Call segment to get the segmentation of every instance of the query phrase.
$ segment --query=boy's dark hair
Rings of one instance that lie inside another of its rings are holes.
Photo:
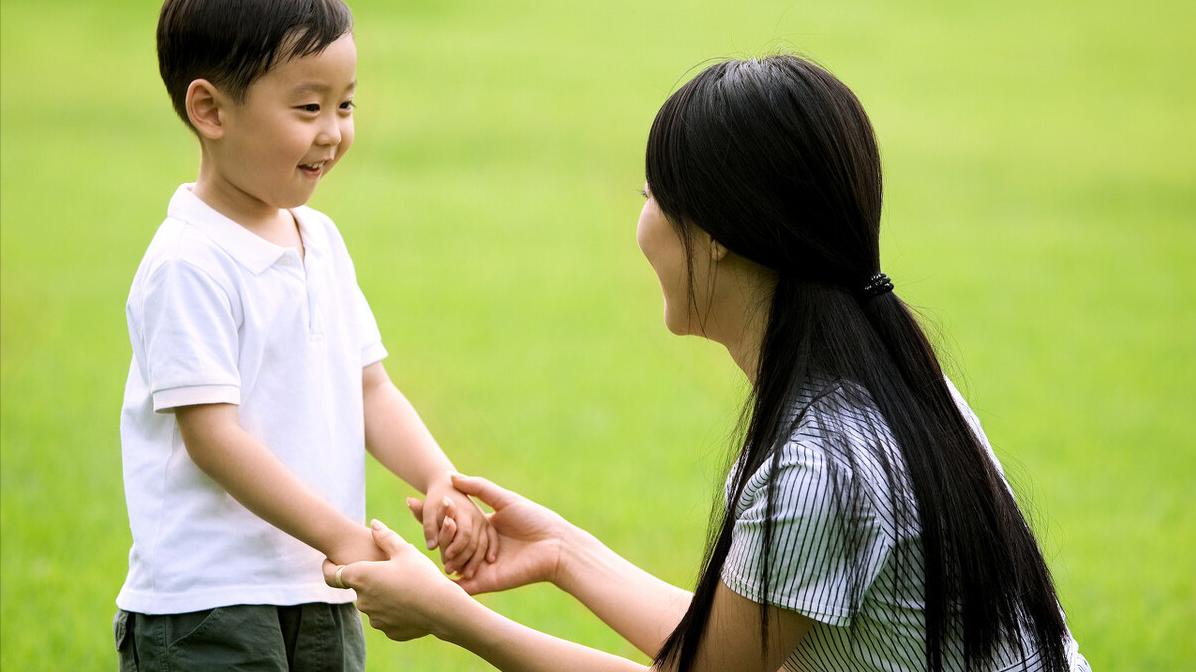
[[[352,29],[352,14],[342,0],[166,0],[162,6],[157,31],[157,49],[160,73],[178,116],[190,126],[184,100],[190,83],[197,79],[206,79],[241,103],[251,84],[274,67],[291,59],[317,54]]]

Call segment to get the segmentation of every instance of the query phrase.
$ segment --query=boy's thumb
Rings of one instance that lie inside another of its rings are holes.
[[[422,500],[412,497],[408,497],[406,500],[407,505],[414,517],[416,521],[422,524],[423,520],[423,512],[424,504]]]

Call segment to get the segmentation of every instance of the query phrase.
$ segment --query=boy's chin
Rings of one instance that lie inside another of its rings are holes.
[[[295,193],[283,195],[276,199],[277,202],[272,204],[279,209],[290,209],[306,205],[314,194],[315,190],[314,188],[302,193]]]

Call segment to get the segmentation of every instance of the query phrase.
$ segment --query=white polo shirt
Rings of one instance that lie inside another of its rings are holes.
[[[127,578],[116,602],[121,609],[150,614],[179,613],[235,604],[343,603],[353,600],[353,592],[326,587],[321,574],[322,554],[256,517],[195,466],[184,447],[172,409],[180,406],[216,403],[238,404],[241,425],[268,448],[300,479],[353,520],[364,520],[364,436],[362,368],[386,357],[377,325],[357,282],[354,267],[338,230],[326,216],[305,206],[293,210],[307,254],[271,244],[209,207],[184,185],[177,190],[134,278],[127,304],[127,319],[133,354],[125,392],[121,422],[124,483],[133,541]]]

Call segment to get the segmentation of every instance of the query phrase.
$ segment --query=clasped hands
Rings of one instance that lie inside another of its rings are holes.
[[[429,488],[428,500],[441,502],[442,516],[424,516],[428,502],[409,498],[408,505],[417,521],[423,524],[429,548],[440,547],[446,572],[460,575],[453,580],[440,571],[430,559],[378,520],[371,521],[373,540],[388,559],[338,565],[326,559],[322,570],[327,584],[338,587],[338,582],[357,591],[357,608],[368,616],[370,625],[395,640],[409,640],[431,634],[451,642],[457,619],[464,617],[463,600],[471,601],[470,595],[504,590],[541,581],[557,582],[561,570],[562,540],[571,526],[556,513],[483,478],[452,475],[451,484],[459,494],[475,497],[494,511],[484,515],[489,523],[483,537],[487,538],[485,551],[468,555],[466,541],[457,542],[458,514],[463,508],[450,495],[437,501]],[[439,535],[434,535],[439,518]]]

